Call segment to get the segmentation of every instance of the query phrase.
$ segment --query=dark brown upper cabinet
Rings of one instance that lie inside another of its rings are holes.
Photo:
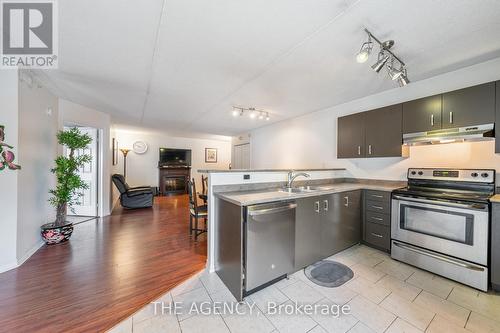
[[[388,106],[364,113],[365,115],[365,157],[395,157],[402,156],[402,104],[398,104],[396,105]]]
[[[338,118],[338,123],[337,155],[338,158],[357,158],[365,156],[365,141],[364,114],[362,113],[355,114]]]
[[[424,132],[441,129],[442,101],[442,95],[436,95],[403,103],[403,133],[413,133]]]
[[[337,154],[338,158],[390,157],[395,157],[402,156],[402,104],[385,107],[368,112],[364,112],[338,118],[338,131]]]
[[[485,124],[490,124],[495,122],[495,82],[492,82],[446,93],[442,95],[442,129]]]
[[[496,81],[496,111],[495,132],[496,137],[495,141],[495,151],[496,153],[500,153],[500,81]]]

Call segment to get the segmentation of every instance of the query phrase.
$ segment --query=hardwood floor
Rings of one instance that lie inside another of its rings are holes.
[[[189,235],[188,199],[186,195],[155,198],[154,209],[127,211],[117,209],[108,217],[76,225],[72,238],[67,244],[44,246],[19,268],[0,274],[0,332],[98,332],[107,330],[139,309],[205,267],[207,247],[206,234],[201,235],[196,243]]]

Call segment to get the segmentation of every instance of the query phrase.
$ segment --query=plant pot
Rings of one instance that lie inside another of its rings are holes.
[[[73,223],[69,222],[62,225],[57,225],[54,223],[48,223],[41,226],[41,235],[46,244],[49,245],[57,244],[65,242],[69,240],[72,234],[73,230]]]

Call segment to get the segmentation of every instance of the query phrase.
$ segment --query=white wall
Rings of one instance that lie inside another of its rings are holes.
[[[192,149],[192,160],[191,177],[195,177],[197,188],[201,188],[201,175],[196,171],[199,169],[228,169],[231,158],[231,137],[222,137],[218,139],[194,138],[174,137],[157,131],[145,129],[141,130],[120,129],[119,127],[114,127],[114,134],[120,148],[131,148],[134,142],[140,140],[146,142],[148,146],[148,151],[144,154],[140,155],[136,154],[132,151],[127,155],[127,182],[132,186],[148,185],[151,186],[158,186],[158,171],[159,147],[169,148]],[[217,148],[218,152],[217,163],[205,163],[205,148]],[[113,172],[123,174],[123,155],[119,151],[119,164],[113,167]]]
[[[50,171],[54,164],[54,160],[57,155],[58,146],[56,137],[58,129],[58,99],[46,89],[30,78],[29,74],[21,71],[19,85],[19,136],[18,161],[22,168],[19,172],[18,185],[18,206],[17,229],[18,233],[17,252],[18,262],[22,263],[43,244],[40,235],[40,225],[54,221],[56,209],[49,204],[49,190],[55,187],[55,177]],[[52,110],[48,115],[48,108]]]
[[[0,272],[13,268],[17,266],[16,248],[17,238],[17,205],[18,171],[5,169],[0,172],[0,208],[1,216],[0,221],[2,233],[2,241],[0,241]],[[18,156],[19,149],[18,136],[18,74],[17,70],[2,70],[0,77],[0,125],[5,125],[5,143],[14,146],[13,152]]]
[[[347,175],[363,178],[405,180],[407,167],[419,167],[494,168],[500,171],[500,154],[494,155],[494,142],[464,143],[432,146],[414,147],[410,148],[410,158],[337,159],[337,118],[340,116],[360,112],[427,96],[500,79],[500,58],[493,60],[425,80],[413,83],[403,88],[398,88],[323,110],[254,130],[251,134],[252,168],[301,168],[346,167]]]
[[[69,125],[76,125],[92,127],[99,129],[100,140],[99,149],[99,167],[103,177],[99,181],[98,197],[99,205],[98,212],[99,216],[105,216],[110,214],[112,202],[111,193],[111,144],[110,137],[111,119],[110,115],[66,100],[59,99],[59,118],[60,126]]]

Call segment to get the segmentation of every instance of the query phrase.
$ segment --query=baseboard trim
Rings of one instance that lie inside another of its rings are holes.
[[[42,240],[41,240],[27,252],[20,258],[18,258],[18,263],[17,267],[21,266],[24,262],[30,258],[34,253],[44,245],[44,241]]]
[[[41,248],[44,244],[43,240],[40,240],[40,241],[21,257],[21,258],[17,259],[17,261],[10,264],[8,264],[0,266],[0,273],[6,272],[10,270],[14,269],[20,266],[25,262],[37,251]]]
[[[3,273],[18,267],[18,266],[17,262],[12,262],[14,263],[7,264],[0,266],[0,273]]]

